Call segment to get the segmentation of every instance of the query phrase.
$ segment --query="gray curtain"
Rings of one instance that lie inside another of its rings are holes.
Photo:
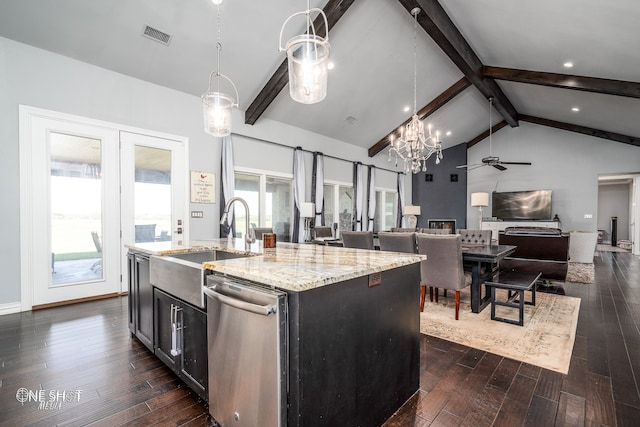
[[[368,202],[367,216],[368,218],[366,231],[374,231],[374,225],[376,206],[376,201],[375,178],[375,166],[368,166],[368,182],[369,186],[368,197]]]
[[[234,165],[233,154],[233,145],[231,135],[222,137],[221,168],[221,189],[220,212],[221,217],[227,201],[234,197],[235,187]],[[220,225],[220,237],[228,237],[230,234],[235,237],[235,221],[233,205],[229,208],[228,222],[229,225]]]
[[[353,182],[354,192],[354,199],[353,203],[354,207],[354,217],[353,230],[358,231],[362,231],[363,229],[362,217],[363,209],[364,187],[364,182],[362,178],[362,167],[363,165],[359,162],[354,162]]]
[[[317,226],[325,225],[324,214],[324,158],[322,153],[318,152],[314,152],[313,157],[312,191],[312,199],[315,204],[315,215],[314,224]]]
[[[303,151],[301,147],[297,147],[294,151],[293,173],[294,189],[294,217],[292,235],[292,243],[299,243],[304,237],[304,221],[301,219],[300,214],[301,204],[305,202],[305,176]]]
[[[402,212],[403,212],[403,208],[405,203],[404,188],[404,174],[398,171],[397,176],[397,186],[398,196],[396,226],[401,228],[404,227],[404,220]]]

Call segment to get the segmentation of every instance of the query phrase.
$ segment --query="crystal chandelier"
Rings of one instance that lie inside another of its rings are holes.
[[[411,172],[416,173],[421,171],[426,172],[426,160],[433,155],[436,155],[435,163],[439,164],[441,159],[443,158],[439,132],[432,133],[431,125],[428,126],[428,132],[425,136],[424,124],[420,119],[417,113],[417,17],[422,9],[416,7],[410,11],[414,18],[414,96],[413,115],[411,119],[407,124],[400,127],[399,136],[396,140],[394,133],[390,137],[389,160],[390,162],[392,154],[395,155],[396,167],[398,162],[398,157],[404,161],[404,168],[407,173]]]
[[[307,10],[290,15],[284,22],[280,32],[279,45],[279,52],[286,51],[288,60],[288,69],[290,96],[295,101],[305,104],[313,104],[322,101],[326,96],[327,91],[328,69],[330,46],[328,39],[328,20],[322,9],[315,8],[309,9],[309,0],[307,0]],[[291,19],[301,15],[306,15],[307,30],[305,34],[295,36],[287,42],[286,47],[282,48],[282,37],[285,26]],[[324,18],[326,34],[325,38],[316,35],[315,28],[310,16],[312,12],[318,12]]]
[[[217,68],[209,75],[209,83],[207,92],[202,95],[204,119],[204,128],[205,132],[217,137],[225,136],[231,134],[232,114],[232,109],[238,107],[238,92],[236,87],[232,81],[226,76],[220,73],[220,52],[222,48],[220,40],[221,15],[220,8],[223,0],[214,0],[213,2],[217,8],[217,41],[216,45],[217,53]],[[220,78],[226,79],[234,89],[235,93],[235,98],[220,91]],[[212,90],[212,84],[215,77],[215,90]]]

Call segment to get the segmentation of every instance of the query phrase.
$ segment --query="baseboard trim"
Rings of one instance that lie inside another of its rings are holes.
[[[116,293],[112,293],[95,296],[76,299],[44,304],[38,305],[34,305],[32,308],[33,311],[43,309],[61,306],[79,303],[83,302],[92,301],[109,298],[116,297],[122,295],[117,292]]]
[[[0,304],[0,316],[9,314],[18,313],[21,311],[21,303],[19,302],[13,302],[15,303]]]

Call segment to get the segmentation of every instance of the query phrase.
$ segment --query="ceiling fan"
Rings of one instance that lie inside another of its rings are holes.
[[[492,102],[492,98],[489,98],[490,105],[489,108],[489,156],[481,159],[481,163],[469,165],[460,165],[456,168],[462,168],[468,171],[484,166],[492,166],[498,170],[503,171],[507,169],[504,165],[531,165],[531,162],[511,162],[501,161],[499,157],[495,156],[492,156],[492,125],[491,120]]]

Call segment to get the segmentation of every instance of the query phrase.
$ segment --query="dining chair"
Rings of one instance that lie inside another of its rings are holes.
[[[491,240],[492,234],[491,230],[465,229],[457,229],[455,234],[460,234],[463,244],[467,243],[469,244],[486,246],[491,244]]]
[[[341,235],[343,242],[343,246],[349,248],[365,249],[374,250],[373,231],[342,231]]]
[[[408,228],[396,227],[392,227],[391,230],[391,232],[415,232],[418,230],[415,228]]]
[[[436,302],[438,302],[438,288],[455,290],[455,320],[459,319],[460,290],[470,285],[472,280],[471,272],[464,272],[462,258],[462,245],[460,235],[435,235],[418,233],[417,238],[418,253],[426,255],[427,259],[421,262],[421,295],[420,310],[423,312],[426,289],[428,285],[430,294],[430,301],[433,301],[433,291],[435,287]]]
[[[380,251],[387,251],[413,253],[417,253],[416,238],[416,233],[412,232],[379,232],[378,235]]]
[[[439,235],[446,234],[451,234],[450,230],[448,229],[439,229],[423,228],[419,228],[418,232],[420,233],[429,234],[435,234]]]
[[[273,228],[271,227],[266,227],[264,228],[254,228],[255,236],[256,239],[259,240],[263,240],[263,234],[268,233],[273,233]]]
[[[313,231],[314,239],[321,238],[329,238],[333,237],[332,228],[331,226],[316,226],[318,227],[314,227]]]

